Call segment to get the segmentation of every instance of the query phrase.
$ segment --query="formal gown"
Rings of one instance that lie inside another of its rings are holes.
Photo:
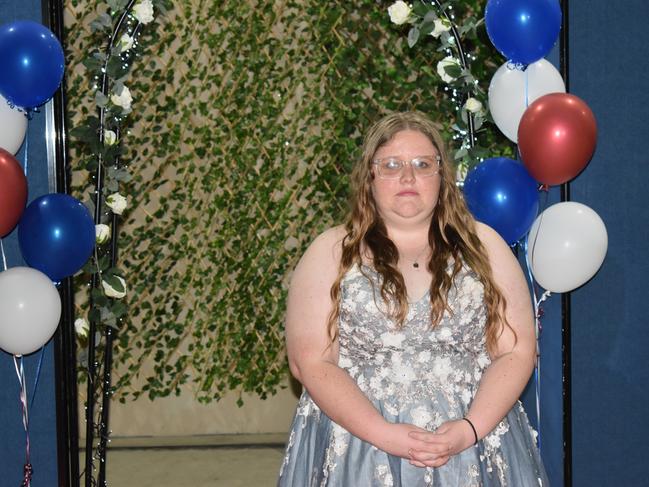
[[[341,308],[339,322],[339,367],[344,368],[387,421],[395,423],[409,423],[433,431],[444,422],[464,417],[477,390],[483,372],[490,363],[484,333],[486,317],[482,285],[474,272],[465,266],[455,277],[447,299],[450,309],[435,328],[430,325],[430,293],[410,305],[405,325],[399,330],[386,313],[386,306],[380,295],[380,276],[371,266],[353,266],[341,283]],[[353,487],[386,486],[398,487],[449,486],[485,486],[536,487],[549,485],[536,444],[536,433],[531,427],[521,404],[517,402],[499,424],[477,444],[451,457],[445,465],[437,468],[414,467],[406,460],[386,453],[353,435],[329,419],[319,408],[305,390],[299,400],[280,471],[278,486],[305,487]]]

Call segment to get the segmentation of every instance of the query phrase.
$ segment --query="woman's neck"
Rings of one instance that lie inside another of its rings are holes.
[[[420,249],[426,245],[428,241],[428,236],[430,221],[414,225],[392,225],[386,224],[386,228],[390,239],[397,247],[402,252],[407,252],[410,250]]]

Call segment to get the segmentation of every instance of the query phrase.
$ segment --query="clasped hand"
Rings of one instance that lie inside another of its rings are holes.
[[[389,453],[408,459],[411,464],[418,467],[439,467],[447,463],[450,457],[464,450],[472,445],[474,441],[474,436],[470,426],[464,420],[452,420],[444,423],[432,432],[410,424],[395,424],[390,426],[393,434],[385,450]]]

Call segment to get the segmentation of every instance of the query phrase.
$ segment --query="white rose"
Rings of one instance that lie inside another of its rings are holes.
[[[124,290],[125,291],[119,291],[114,288],[106,281],[102,279],[102,286],[104,290],[105,295],[109,297],[119,299],[123,298],[126,294],[126,283],[124,279],[118,276],[114,276],[118,279]]]
[[[77,334],[78,335],[82,337],[87,337],[88,336],[89,326],[88,322],[83,318],[77,318],[74,323],[75,330]]]
[[[398,0],[391,5],[388,9],[388,13],[392,22],[397,25],[401,25],[405,23],[409,20],[412,9],[407,3],[401,0]]]
[[[133,37],[132,37],[127,34],[123,34],[120,38],[119,43],[119,47],[121,52],[124,52],[129,50],[133,47],[134,43],[134,41]]]
[[[436,19],[434,22],[434,29],[430,33],[433,37],[438,38],[441,34],[441,33],[449,31],[451,28],[450,24],[446,21],[441,19]]]
[[[459,66],[458,60],[451,56],[448,56],[438,62],[437,67],[437,71],[439,75],[444,82],[449,83],[456,79],[447,74],[445,70],[446,66]]]
[[[117,141],[117,136],[115,132],[111,130],[105,130],[104,133],[104,141],[105,145],[110,146],[115,145]]]
[[[127,199],[119,193],[113,193],[106,198],[106,205],[111,209],[113,213],[120,215],[122,214],[127,205]]]
[[[464,107],[466,110],[472,113],[477,113],[481,111],[483,107],[482,103],[478,100],[476,98],[470,97],[466,100]]]
[[[112,94],[110,98],[111,102],[115,105],[119,106],[127,110],[130,110],[132,102],[132,97],[129,89],[125,86],[123,86],[121,93],[117,94]]]
[[[133,14],[138,21],[143,24],[147,24],[153,21],[153,5],[151,0],[142,0],[136,4],[133,8]]]
[[[110,238],[111,234],[111,230],[109,226],[104,224],[99,224],[95,226],[96,234],[96,243],[101,245],[107,242]]]

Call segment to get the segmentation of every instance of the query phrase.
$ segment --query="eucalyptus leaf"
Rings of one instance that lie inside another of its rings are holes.
[[[97,105],[97,106],[103,108],[104,106],[105,108],[108,103],[108,97],[98,90],[95,94],[95,101]]]
[[[417,42],[419,38],[420,32],[418,26],[414,26],[409,30],[407,42],[408,40],[408,46],[412,48]]]
[[[425,17],[429,11],[431,7],[424,2],[420,0],[415,0],[412,5],[412,13],[419,17]]]

